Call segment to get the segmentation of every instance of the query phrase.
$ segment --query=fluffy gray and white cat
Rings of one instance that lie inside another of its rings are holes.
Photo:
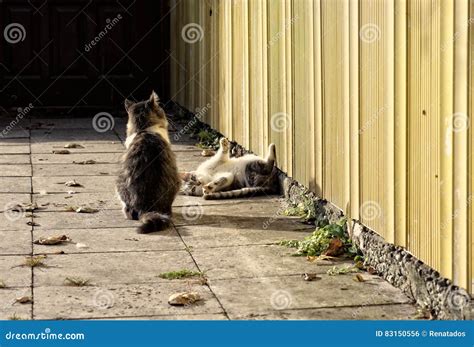
[[[247,154],[241,157],[230,157],[230,146],[229,141],[225,138],[220,138],[220,147],[215,155],[201,164],[195,171],[182,173],[182,178],[184,182],[181,193],[185,195],[203,196],[204,199],[216,199],[240,197],[258,194],[270,194],[278,192],[277,170],[275,166],[276,157],[275,144],[270,144],[266,158],[264,159],[253,154]]]
[[[121,166],[116,184],[117,192],[123,206],[123,213],[127,219],[140,220],[143,224],[136,230],[140,233],[148,233],[163,230],[171,224],[172,204],[180,187],[180,179],[178,173],[175,156],[171,149],[168,133],[168,122],[164,111],[159,105],[159,97],[153,92],[148,100],[135,103],[125,99],[125,107],[128,114],[126,152],[122,159]]]

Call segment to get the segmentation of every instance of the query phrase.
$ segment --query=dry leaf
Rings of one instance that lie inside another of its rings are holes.
[[[309,281],[320,280],[321,278],[322,277],[318,277],[316,273],[304,273],[302,276],[305,281]]]
[[[353,278],[354,281],[359,282],[364,282],[366,281],[362,275],[358,274],[356,274]]]
[[[373,275],[376,274],[377,274],[377,272],[375,268],[371,266],[370,265],[367,269],[367,271],[368,273]]]
[[[70,195],[76,194],[78,192],[74,191],[68,191],[67,193]]]
[[[71,240],[68,236],[64,235],[58,235],[60,236],[55,236],[45,237],[47,238],[42,237],[37,240],[33,241],[34,244],[47,245],[55,245],[60,244],[66,242],[71,242]]]
[[[180,292],[182,293],[177,293],[173,294],[169,297],[168,302],[170,305],[177,306],[189,305],[201,300],[201,299],[200,295],[196,292]]]
[[[0,281],[0,289],[6,288],[6,287],[5,283],[1,280]]]
[[[70,154],[70,151],[68,150],[53,150],[52,153],[55,154]]]
[[[329,245],[327,249],[323,254],[327,256],[337,256],[343,253],[344,251],[344,246],[343,242],[339,239],[337,238],[335,238],[331,240]]]
[[[88,245],[87,245],[83,243],[77,243],[76,246],[76,248],[80,249],[84,249],[88,248]]]
[[[15,299],[15,303],[25,304],[27,303],[31,303],[32,301],[31,297],[27,296],[23,296]]]
[[[100,211],[97,209],[92,208],[88,207],[80,207],[75,210],[76,213],[96,213]]]
[[[64,144],[64,148],[83,148],[85,147],[81,145],[76,143],[69,143],[65,145]]]
[[[420,320],[421,319],[427,319],[431,320],[434,319],[434,318],[430,310],[426,308],[418,308],[413,318],[416,319]]]
[[[90,281],[91,280],[85,279],[83,279],[79,277],[66,277],[64,281],[66,285],[73,286],[79,286],[77,287],[85,286],[89,285]]]
[[[86,165],[92,164],[96,164],[96,161],[94,160],[84,160],[86,161],[81,161],[79,162],[73,161],[73,164]]]
[[[317,256],[307,256],[306,258],[308,262],[314,262],[319,259],[318,258]]]
[[[64,186],[73,187],[82,187],[82,185],[74,180],[70,180],[72,181],[68,181],[64,183],[66,185]]]
[[[360,260],[358,261],[353,265],[357,268],[363,270],[365,269],[363,262],[363,261]]]
[[[201,152],[201,156],[205,157],[209,157],[214,155],[215,153],[215,151],[210,149],[205,149]]]

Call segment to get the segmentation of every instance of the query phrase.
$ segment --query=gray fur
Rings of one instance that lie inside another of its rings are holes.
[[[121,166],[116,184],[117,192],[123,204],[123,211],[127,219],[141,220],[142,224],[137,230],[140,234],[163,230],[171,224],[172,204],[179,189],[180,183],[175,156],[169,143],[167,131],[167,122],[165,114],[158,103],[158,97],[153,93],[149,100],[136,103],[132,103],[127,100],[125,104],[129,117],[127,127],[127,150],[122,160]]]

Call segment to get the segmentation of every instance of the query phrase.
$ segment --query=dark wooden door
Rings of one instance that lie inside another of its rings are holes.
[[[0,2],[0,106],[23,106],[31,103],[36,107],[61,107],[71,113],[83,108],[121,108],[125,97],[140,99],[148,95],[153,88],[165,99],[169,97],[168,92],[169,71],[168,62],[169,36],[169,10],[168,1],[146,0],[4,0]]]

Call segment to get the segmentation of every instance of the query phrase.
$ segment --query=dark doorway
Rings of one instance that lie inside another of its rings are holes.
[[[36,108],[61,109],[62,113],[74,115],[87,109],[121,109],[125,97],[139,99],[150,94],[151,89],[155,89],[163,99],[167,99],[169,91],[169,10],[168,1],[139,0],[5,0],[0,2],[0,105],[4,108],[33,104]]]

